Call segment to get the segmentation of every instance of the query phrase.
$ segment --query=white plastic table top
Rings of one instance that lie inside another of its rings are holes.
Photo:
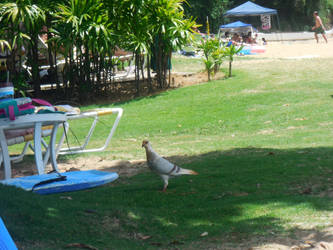
[[[42,126],[53,125],[51,136],[48,148],[50,151],[51,162],[53,167],[53,169],[57,170],[55,143],[56,141],[56,135],[58,127],[60,124],[67,121],[67,117],[65,114],[53,113],[48,114],[34,114],[19,116],[13,121],[12,121],[7,118],[0,119],[0,139],[1,153],[3,158],[5,173],[5,179],[11,178],[11,166],[9,153],[4,131],[13,129],[30,128],[34,128],[34,142],[35,160],[37,169],[39,174],[44,174],[44,168],[42,152]]]

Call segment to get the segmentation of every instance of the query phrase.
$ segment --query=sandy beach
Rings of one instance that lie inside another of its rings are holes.
[[[319,43],[316,43],[315,39],[311,40],[288,41],[276,42],[269,42],[265,47],[267,52],[255,55],[251,55],[251,57],[270,58],[298,59],[315,58],[326,58],[333,57],[333,38],[328,36],[328,43],[325,43],[324,39],[319,35]]]

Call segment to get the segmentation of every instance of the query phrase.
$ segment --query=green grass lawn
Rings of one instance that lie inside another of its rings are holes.
[[[182,166],[197,171],[199,176],[186,176],[170,180],[167,193],[161,193],[162,183],[158,177],[148,171],[129,178],[121,176],[119,180],[109,185],[89,190],[71,193],[42,196],[8,187],[0,186],[0,213],[18,246],[23,249],[62,249],[72,243],[82,243],[101,249],[204,249],[222,246],[236,247],[250,239],[263,237],[263,241],[253,244],[271,243],[275,237],[296,237],[301,233],[319,232],[332,224],[333,212],[332,192],[333,154],[333,75],[331,59],[313,59],[309,60],[239,60],[234,63],[234,77],[226,79],[168,91],[160,94],[113,105],[124,109],[124,114],[109,151],[98,154],[109,159],[142,160],[145,155],[140,143],[144,139],[149,139],[156,151]],[[175,64],[181,73],[184,69],[201,70],[199,60],[178,58]],[[85,131],[86,123],[73,124],[77,131]],[[98,133],[95,144],[104,138]],[[106,129],[107,123],[104,119],[101,129]],[[199,236],[205,232],[209,233],[206,237]],[[83,136],[84,132],[78,132],[78,136]]]

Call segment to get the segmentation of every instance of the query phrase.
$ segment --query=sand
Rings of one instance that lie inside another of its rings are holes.
[[[315,39],[311,40],[297,41],[271,42],[269,42],[265,47],[267,52],[255,55],[251,55],[250,57],[265,58],[274,58],[295,59],[318,58],[326,58],[333,57],[333,38],[331,37],[328,38],[328,43],[325,42],[323,38],[319,35],[319,43],[316,43]]]

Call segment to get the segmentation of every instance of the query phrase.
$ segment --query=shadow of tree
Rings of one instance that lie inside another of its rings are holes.
[[[161,179],[146,171],[119,183],[116,182],[99,188],[77,192],[44,196],[28,193],[12,188],[0,186],[0,192],[3,202],[0,206],[0,215],[5,218],[8,229],[13,233],[13,237],[19,244],[30,247],[38,241],[42,245],[52,242],[61,248],[66,244],[83,240],[88,244],[104,249],[113,246],[114,242],[125,248],[173,248],[180,244],[182,249],[225,249],[253,247],[268,244],[280,244],[286,247],[297,245],[307,240],[332,242],[332,235],[329,229],[333,206],[333,201],[329,195],[333,189],[330,177],[333,171],[333,148],[325,147],[312,148],[275,149],[271,148],[236,148],[231,150],[211,152],[190,156],[170,156],[169,160],[182,166],[199,172],[199,176],[185,176],[173,179],[169,183],[169,188],[165,194],[158,191],[162,186]],[[152,237],[144,240],[141,235],[147,235]],[[199,236],[205,232],[209,234],[205,237]],[[59,242],[59,238],[65,239]],[[53,232],[56,227],[57,233]]]
[[[316,215],[316,212],[321,213],[332,212],[333,206],[332,200],[333,188],[330,177],[333,172],[333,149],[328,147],[312,148],[277,149],[271,148],[236,148],[231,150],[210,152],[199,155],[187,156],[172,156],[167,159],[183,167],[193,169],[201,174],[197,176],[186,176],[169,181],[169,188],[166,194],[160,194],[157,190],[163,186],[158,177],[154,178],[151,173],[144,173],[135,177],[131,184],[124,189],[129,193],[135,194],[140,190],[146,190],[149,194],[149,199],[155,200],[156,204],[163,204],[148,213],[150,218],[149,227],[153,220],[160,222],[159,226],[165,227],[165,232],[169,232],[171,238],[176,236],[171,231],[187,232],[191,234],[196,231],[196,236],[183,235],[178,237],[192,240],[198,244],[202,239],[197,236],[206,231],[214,236],[207,241],[214,241],[217,235],[223,239],[212,248],[217,246],[226,240],[233,242],[235,247],[239,244],[255,246],[261,244],[271,244],[279,241],[289,247],[307,240],[332,242],[332,234],[319,230],[318,227],[328,227],[327,220],[330,216],[323,215],[324,220],[313,219],[308,221],[306,217]],[[280,210],[282,214],[290,212],[293,207],[298,210],[300,206],[307,211],[298,219],[296,224],[291,223],[293,216],[298,217],[297,213],[292,213],[284,220],[281,214],[274,216],[273,210]],[[136,212],[142,217],[146,216],[146,206],[141,203],[143,209]],[[142,202],[150,204],[155,202],[146,200],[145,191],[142,191]],[[182,216],[176,217],[169,211],[182,211]],[[257,216],[251,216],[252,207]],[[268,212],[258,212],[261,208]],[[164,214],[164,221],[160,218]],[[173,229],[173,224],[178,230]],[[125,191],[122,186],[121,192]]]

